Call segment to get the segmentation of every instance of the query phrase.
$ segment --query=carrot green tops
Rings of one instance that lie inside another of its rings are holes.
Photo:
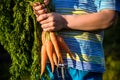
[[[76,57],[76,60],[72,60],[69,55],[63,52],[64,62],[67,67],[72,67],[81,70],[95,72],[104,72],[105,68],[104,53],[102,44],[103,38],[103,32],[93,33],[81,31],[69,30],[63,30],[59,32],[61,34],[65,41],[68,45],[71,50]],[[54,2],[56,12],[62,14],[83,14],[87,12],[88,13],[97,12],[103,9],[108,9],[115,10],[115,1],[113,0],[53,0],[53,4]]]

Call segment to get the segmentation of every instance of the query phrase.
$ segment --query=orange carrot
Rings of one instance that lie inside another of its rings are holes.
[[[54,65],[53,56],[52,58],[53,54],[53,45],[51,41],[52,40],[46,40],[45,44],[46,46],[47,54],[51,64],[52,72],[54,72]]]
[[[63,49],[64,49],[64,51],[68,53],[72,59],[76,60],[75,56],[74,56],[68,46],[65,42],[63,38],[59,35],[57,35],[57,39],[60,47]]]
[[[54,50],[53,52],[53,60],[56,66],[58,67],[58,61],[57,56]]]
[[[62,65],[63,61],[61,53],[57,40],[56,36],[54,32],[50,32],[50,38],[53,44],[56,54],[58,58],[58,63],[61,63]]]
[[[40,76],[42,76],[45,70],[46,64],[48,58],[46,50],[45,45],[42,45],[41,50],[41,72]]]
[[[42,37],[41,35],[42,44],[44,44],[46,39],[45,40],[46,34],[45,36],[46,32],[47,31],[42,31]]]

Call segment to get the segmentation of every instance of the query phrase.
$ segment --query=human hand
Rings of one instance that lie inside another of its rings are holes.
[[[54,12],[51,13],[39,15],[37,18],[37,21],[40,22],[41,26],[42,27],[44,31],[58,31],[64,28],[66,28],[67,24],[67,23],[64,17],[63,16],[63,15],[56,13],[52,13]]]
[[[62,29],[65,28],[66,24],[67,25],[65,20],[62,15],[55,13],[47,13],[47,9],[46,9],[44,4],[41,4],[37,2],[38,3],[35,3],[33,7],[34,13],[36,15],[37,21],[42,25],[40,26],[44,29],[42,30],[49,31],[57,31]]]

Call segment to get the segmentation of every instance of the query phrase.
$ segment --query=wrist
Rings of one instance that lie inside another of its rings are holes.
[[[67,21],[68,15],[62,15],[64,24],[63,29],[69,29],[68,24],[68,19]]]

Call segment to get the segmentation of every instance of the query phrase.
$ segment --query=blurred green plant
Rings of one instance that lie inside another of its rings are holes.
[[[35,16],[34,16],[32,8],[29,2],[29,1],[33,2],[34,1],[40,1],[38,0],[0,0],[0,43],[9,54],[11,58],[12,62],[9,70],[11,75],[10,79],[13,80],[23,80],[24,76],[26,76],[30,79],[28,80],[35,80],[36,78],[36,74],[39,74],[40,70],[39,66],[39,60],[40,42],[41,44],[40,39],[41,31],[40,26],[37,22]]]
[[[115,25],[111,28],[105,31],[105,32],[104,47],[106,59],[106,72],[104,73],[103,80],[120,80],[120,75],[119,77],[120,73],[120,57],[119,59],[120,55],[120,36],[119,38],[120,32],[119,33],[120,29],[120,12],[118,18],[118,19]]]

